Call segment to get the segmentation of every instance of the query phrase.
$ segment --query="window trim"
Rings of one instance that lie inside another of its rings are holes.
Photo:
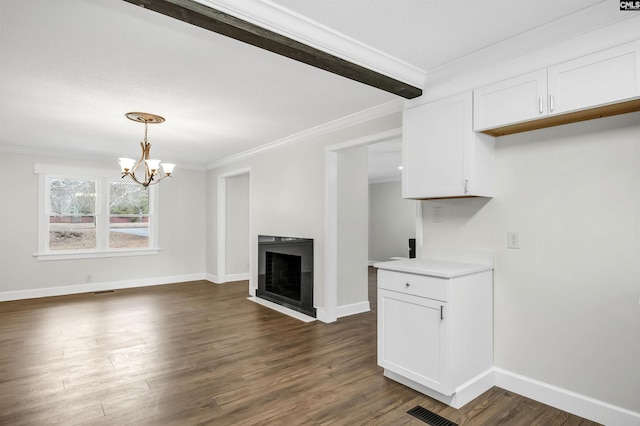
[[[129,256],[154,255],[161,251],[158,245],[159,201],[159,191],[153,186],[148,187],[149,193],[149,248],[108,248],[109,217],[108,200],[109,183],[118,181],[122,177],[116,169],[92,168],[45,164],[35,164],[34,173],[38,175],[39,182],[38,193],[38,251],[32,255],[40,261]],[[49,219],[47,209],[47,201],[50,193],[48,178],[61,178],[94,180],[96,184],[96,248],[88,250],[52,250],[48,249],[49,235]]]

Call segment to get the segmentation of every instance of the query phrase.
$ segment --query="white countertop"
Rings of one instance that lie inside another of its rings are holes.
[[[444,278],[453,278],[492,270],[493,266],[489,264],[485,264],[469,263],[449,260],[433,259],[415,259],[405,259],[386,262],[375,263],[373,266],[380,269],[401,272]]]

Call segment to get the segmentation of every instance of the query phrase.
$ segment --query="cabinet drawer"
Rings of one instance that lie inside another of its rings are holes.
[[[444,301],[448,301],[448,279],[384,270],[378,269],[378,287],[389,290],[417,296],[429,298]]]

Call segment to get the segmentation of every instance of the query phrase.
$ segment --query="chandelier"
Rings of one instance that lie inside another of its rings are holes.
[[[146,187],[158,183],[166,177],[170,177],[176,164],[168,163],[162,163],[162,168],[160,168],[160,160],[152,159],[149,158],[151,144],[147,142],[148,124],[157,124],[166,121],[163,117],[152,114],[140,112],[130,112],[125,114],[127,118],[133,121],[144,123],[145,127],[144,138],[140,145],[142,149],[142,154],[140,158],[137,162],[133,159],[127,158],[119,158],[119,162],[121,169],[122,177],[129,176],[133,181]],[[141,169],[144,169],[144,179],[142,175]],[[138,170],[139,176],[135,175]]]

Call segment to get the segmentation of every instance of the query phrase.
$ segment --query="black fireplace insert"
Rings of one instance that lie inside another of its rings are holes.
[[[316,318],[316,310],[313,305],[313,239],[289,237],[259,235],[258,240],[259,257],[258,287],[256,296]]]

